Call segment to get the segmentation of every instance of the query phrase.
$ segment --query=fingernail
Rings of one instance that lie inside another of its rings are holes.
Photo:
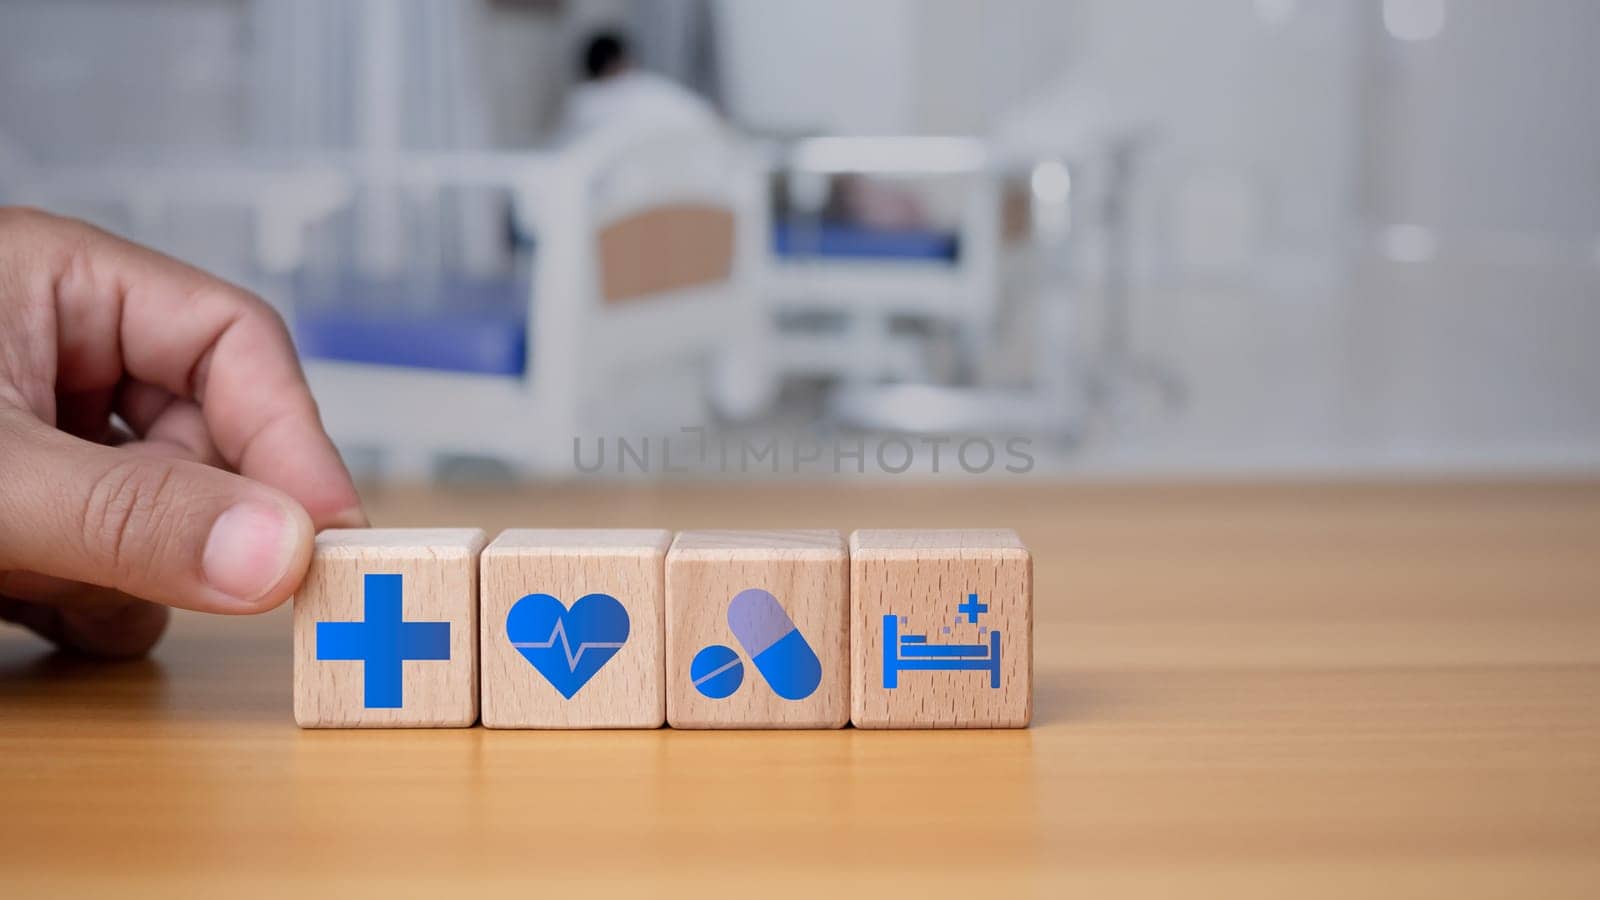
[[[205,577],[212,587],[243,603],[252,604],[268,593],[284,575],[295,554],[296,530],[285,510],[274,504],[246,501],[227,509],[214,523],[203,552],[202,569]]]

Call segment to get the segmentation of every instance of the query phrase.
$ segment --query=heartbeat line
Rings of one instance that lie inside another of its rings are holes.
[[[574,649],[568,640],[563,621],[557,620],[549,640],[541,642],[512,642],[513,647],[519,649],[549,649],[559,641],[569,670],[575,671],[578,662],[587,650],[619,649],[623,646],[623,642],[582,642]]]

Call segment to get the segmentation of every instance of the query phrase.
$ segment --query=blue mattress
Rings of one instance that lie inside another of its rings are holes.
[[[301,353],[306,358],[449,371],[509,376],[522,376],[528,367],[526,333],[530,294],[526,281],[519,279],[492,280],[450,276],[430,280],[422,289],[408,282],[369,278],[348,272],[335,276],[298,279],[294,287],[294,334]]]
[[[305,358],[503,376],[522,376],[528,369],[527,323],[530,310],[528,282],[523,278],[483,279],[448,274],[425,281],[379,279],[351,272],[297,278],[294,284],[294,334],[301,353]],[[887,230],[837,224],[795,224],[780,222],[773,229],[773,250],[778,256],[954,262],[958,251],[958,237],[952,233],[917,230]]]
[[[919,229],[884,229],[834,223],[808,223],[781,221],[774,223],[773,250],[778,256],[792,258],[815,257],[890,260],[954,262],[960,247],[957,233]]]

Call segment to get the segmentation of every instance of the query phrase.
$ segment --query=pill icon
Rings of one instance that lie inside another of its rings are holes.
[[[764,589],[747,589],[736,595],[730,602],[727,615],[729,627],[760,673],[778,696],[788,700],[801,700],[811,695],[820,684],[822,675],[820,660],[776,598]]]
[[[711,645],[700,650],[691,661],[690,672],[691,683],[703,695],[712,699],[723,699],[733,694],[740,687],[743,677],[743,663],[731,648],[720,645]]]

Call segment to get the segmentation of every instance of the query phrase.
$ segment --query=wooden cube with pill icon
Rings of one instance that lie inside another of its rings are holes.
[[[487,538],[480,529],[354,529],[326,531],[317,536],[310,568],[293,601],[294,662],[293,673],[295,719],[301,727],[464,727],[474,725],[478,712],[478,596],[479,556]]]
[[[669,531],[650,529],[513,529],[502,533],[482,552],[480,638],[483,725],[492,728],[659,728],[665,721],[664,619],[664,559],[672,537]]]
[[[674,728],[840,728],[849,720],[848,554],[840,532],[830,530],[691,531],[678,534],[666,556],[667,720]]]
[[[859,728],[1026,728],[1032,714],[1032,558],[1015,531],[1004,529],[934,530],[858,530],[850,536],[852,721]]]

